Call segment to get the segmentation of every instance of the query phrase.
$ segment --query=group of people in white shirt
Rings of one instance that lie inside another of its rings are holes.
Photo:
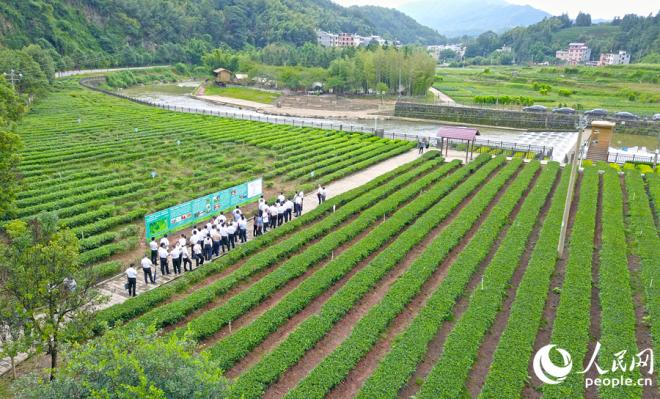
[[[299,217],[302,213],[303,207],[304,193],[301,191],[294,195],[293,199],[287,199],[282,192],[278,195],[275,203],[268,205],[263,197],[259,199],[258,207],[258,211],[254,221],[253,235],[256,237],[261,235],[269,229],[273,229],[293,219],[293,216]]]
[[[181,274],[181,264],[184,272],[193,270],[191,258],[195,260],[195,267],[202,265],[205,261],[209,261],[234,248],[238,242],[247,243],[247,219],[237,205],[231,213],[231,221],[224,214],[220,214],[201,228],[195,226],[189,239],[183,233],[172,245],[167,234],[158,241],[153,236],[149,244],[150,256],[146,256],[140,261],[144,274],[145,284],[156,284],[156,266],[160,265],[161,275],[170,275],[169,261],[171,257],[174,274]],[[304,194],[301,190],[291,199],[287,199],[282,191],[278,196],[275,203],[268,205],[263,196],[259,200],[257,213],[255,217],[253,235],[256,237],[293,219],[294,215],[300,217],[303,211]],[[137,272],[132,263],[126,272],[128,280],[127,287],[131,296],[135,296]],[[317,193],[319,204],[325,201],[326,192],[325,187],[319,186]]]

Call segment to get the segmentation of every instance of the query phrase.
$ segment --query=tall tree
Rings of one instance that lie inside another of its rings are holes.
[[[83,337],[92,325],[92,317],[93,307],[102,301],[102,297],[94,287],[94,280],[80,273],[78,266],[79,245],[76,236],[68,230],[57,231],[57,218],[53,214],[43,213],[28,224],[21,221],[12,222],[5,227],[9,237],[9,244],[6,249],[0,265],[7,280],[2,287],[2,294],[15,302],[17,309],[29,319],[28,327],[31,331],[38,349],[45,348],[51,359],[51,380],[55,375],[60,345],[65,342]]]
[[[575,20],[575,26],[591,26],[591,22],[592,23],[590,14],[581,12],[580,11]]]

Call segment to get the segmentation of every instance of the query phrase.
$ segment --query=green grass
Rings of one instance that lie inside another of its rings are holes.
[[[605,108],[612,112],[627,111],[643,115],[651,115],[658,112],[660,101],[660,65],[635,65],[604,67],[579,67],[575,68],[549,67],[499,66],[460,68],[439,68],[434,86],[461,104],[473,105],[475,96],[521,96],[533,98],[536,104],[541,104],[551,108],[561,104],[577,109]],[[545,95],[532,88],[535,82],[551,85],[550,91]],[[561,88],[573,92],[568,96],[563,96],[558,93]]]
[[[220,87],[213,85],[208,85],[205,90],[205,95],[215,95],[256,102],[267,104],[272,104],[281,95],[277,93],[261,90],[244,87]]]

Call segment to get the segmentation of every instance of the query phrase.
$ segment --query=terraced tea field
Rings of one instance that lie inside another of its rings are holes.
[[[98,322],[122,329],[154,324],[166,334],[189,334],[234,382],[232,398],[426,398],[510,398],[655,397],[658,387],[585,387],[585,379],[593,377],[594,368],[586,374],[577,373],[588,363],[597,339],[602,345],[596,361],[605,369],[610,369],[615,354],[625,349],[629,355],[657,346],[660,335],[660,294],[657,283],[660,271],[660,241],[651,197],[658,194],[655,180],[647,191],[645,178],[633,170],[621,177],[611,168],[590,167],[578,176],[569,222],[565,258],[555,258],[570,171],[554,163],[526,162],[482,155],[466,166],[442,160],[435,151],[328,202],[279,229],[247,243],[243,248],[166,285],[98,313]],[[530,367],[535,351],[550,343],[571,352],[574,368],[565,381],[556,385],[542,384]],[[638,367],[624,374],[635,379],[641,375]]]
[[[317,184],[325,184],[411,149],[414,143],[381,139],[367,135],[217,118],[209,116],[175,113],[147,107],[83,89],[75,81],[65,81],[50,95],[35,106],[18,128],[24,144],[20,169],[22,186],[17,202],[17,218],[30,218],[43,211],[51,211],[58,214],[61,226],[71,228],[81,240],[82,264],[89,265],[136,248],[143,237],[142,218],[146,214],[262,176],[267,194],[298,189],[309,191]]]

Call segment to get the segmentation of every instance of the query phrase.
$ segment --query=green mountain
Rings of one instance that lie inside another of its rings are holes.
[[[660,62],[660,13],[646,17],[630,14],[607,23],[592,24],[589,14],[582,14],[574,22],[566,15],[548,18],[527,27],[518,27],[498,35],[492,32],[483,33],[467,43],[466,57],[487,56],[505,44],[512,48],[517,63],[528,62],[553,61],[557,50],[566,48],[570,42],[584,42],[592,49],[591,56],[593,60],[597,60],[601,52],[615,52],[621,50],[627,51],[632,55],[631,62]]]
[[[134,65],[178,61],[195,62],[203,51],[223,45],[236,49],[251,47],[263,47],[270,43],[283,42],[298,45],[308,42],[316,42],[316,29],[363,34],[378,34],[407,43],[425,43],[443,40],[440,35],[393,10],[371,7],[364,10],[344,8],[328,0],[29,0],[4,0],[0,5],[0,46],[16,49],[35,43],[46,49],[51,49],[62,56],[59,67],[91,67],[109,65]]]
[[[443,44],[447,39],[434,30],[425,26],[421,25],[414,19],[400,11],[393,9],[375,6],[354,6],[349,8],[350,12],[357,17],[365,20],[374,27],[374,30],[389,39],[396,39],[404,43],[433,44]]]

